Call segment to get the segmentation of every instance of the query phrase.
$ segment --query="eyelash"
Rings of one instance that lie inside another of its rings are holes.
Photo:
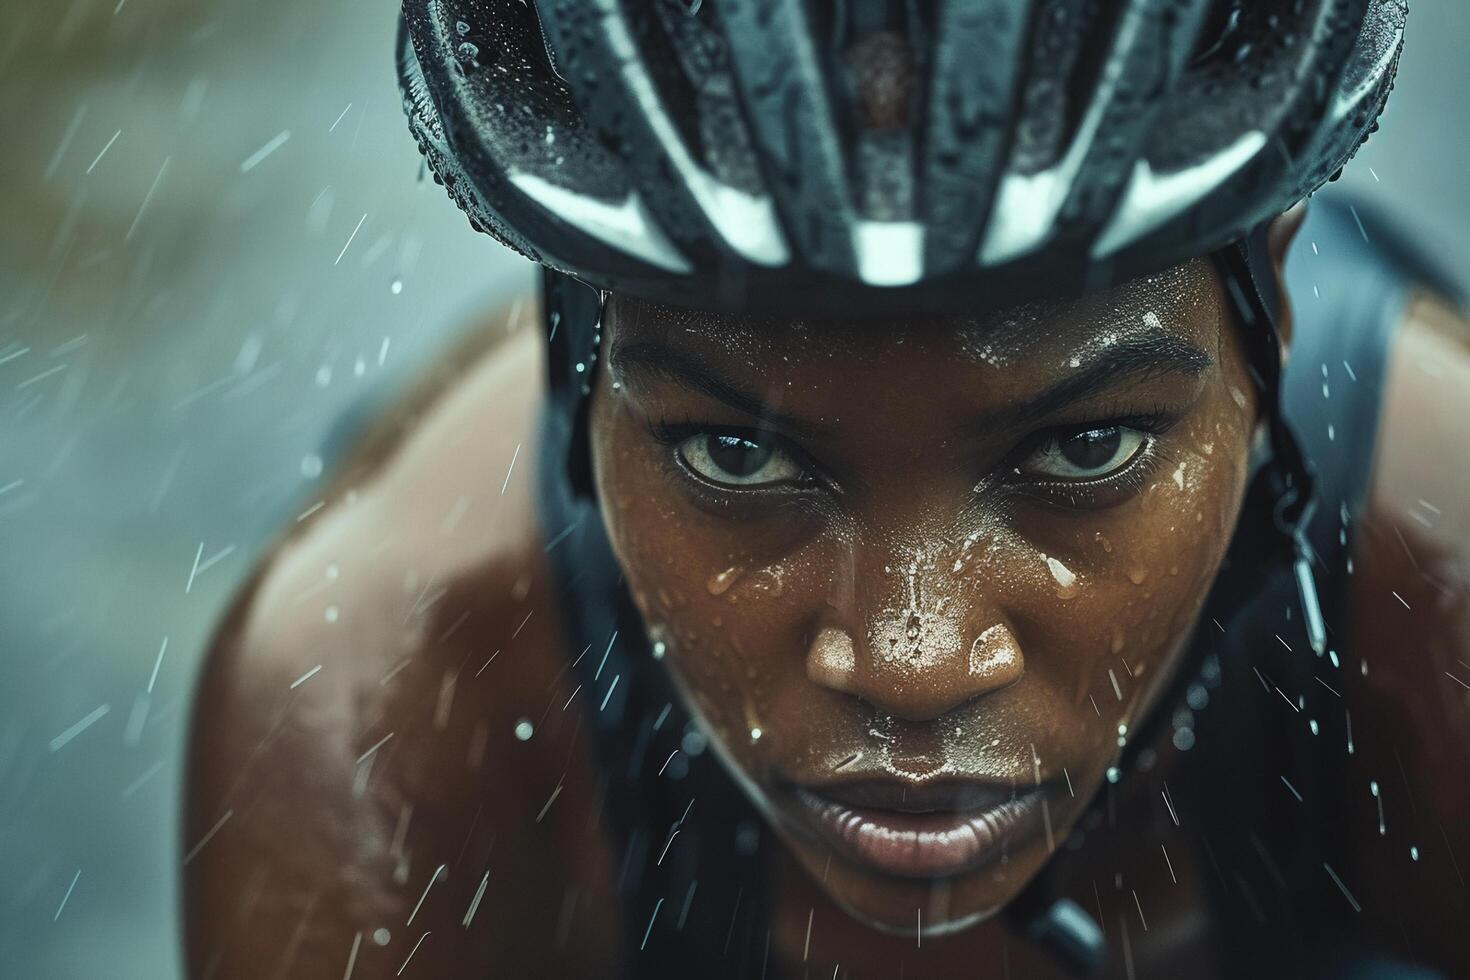
[[[1144,413],[1130,412],[1123,408],[1104,410],[1096,419],[1074,425],[1053,426],[1034,435],[1012,457],[1010,472],[1015,473],[1021,463],[1050,440],[1056,440],[1086,430],[1114,426],[1134,429],[1146,434],[1144,445],[1123,469],[1093,481],[1042,480],[1030,479],[1001,482],[1001,486],[1017,496],[1052,505],[1092,510],[1124,495],[1139,492],[1172,456],[1162,444],[1162,436],[1177,424],[1179,416],[1162,406],[1154,406]],[[708,425],[687,417],[676,420],[649,421],[648,428],[653,439],[668,450],[698,434],[729,435],[748,438],[752,432],[759,432],[798,462],[814,484],[820,480],[820,467],[807,455],[780,436],[749,427]],[[701,492],[727,506],[732,498],[748,499],[762,488],[735,490],[716,486],[691,473]]]
[[[1094,480],[1080,481],[1028,479],[1005,485],[1011,493],[1031,500],[1072,509],[1096,509],[1140,492],[1163,466],[1173,458],[1156,434],[1148,433],[1143,444],[1131,461],[1118,471]]]
[[[1038,433],[1016,452],[1009,473],[1016,475],[1019,465],[1044,445],[1087,430],[1110,427],[1130,428],[1145,434],[1142,446],[1127,464],[1117,471],[1093,480],[1047,480],[1031,477],[1002,481],[1002,486],[1012,494],[1030,501],[1071,509],[1097,509],[1122,500],[1141,491],[1164,464],[1173,458],[1161,441],[1163,436],[1179,422],[1179,416],[1165,407],[1156,405],[1141,413],[1119,406],[1106,408],[1097,414],[1095,421],[1053,426]]]
[[[681,419],[648,423],[648,432],[664,451],[664,461],[682,476],[685,488],[713,512],[747,520],[781,511],[792,516],[810,516],[812,507],[820,508],[820,502],[807,491],[829,481],[822,478],[822,470],[812,458],[776,433],[747,426],[706,425],[686,416]],[[755,434],[773,443],[797,462],[804,474],[800,482],[736,489],[718,485],[690,468],[675,449],[692,435],[730,435],[745,439]]]

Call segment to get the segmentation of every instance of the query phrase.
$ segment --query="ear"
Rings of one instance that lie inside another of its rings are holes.
[[[1284,265],[1291,244],[1304,223],[1307,213],[1308,202],[1304,199],[1275,218],[1270,224],[1267,235],[1267,242],[1270,260],[1280,294],[1278,298],[1278,333],[1284,348],[1283,357],[1289,351],[1293,325],[1293,311],[1285,288]]]

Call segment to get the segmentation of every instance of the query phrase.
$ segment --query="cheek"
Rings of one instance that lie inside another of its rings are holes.
[[[599,496],[611,543],[655,650],[663,655],[689,707],[699,715],[705,727],[745,769],[757,768],[763,755],[761,736],[768,733],[771,690],[798,678],[785,676],[800,668],[801,625],[793,582],[811,580],[810,569],[796,569],[790,555],[759,535],[742,534],[740,524],[697,509],[670,481],[677,478],[658,454],[669,452],[630,427],[637,423],[620,412],[594,413],[594,462]]]
[[[1217,400],[1171,435],[1160,464],[1137,499],[1113,509],[1070,515],[1043,514],[1023,522],[1016,540],[998,550],[995,569],[983,572],[1021,627],[1028,679],[1046,687],[1052,708],[1067,704],[1072,710],[1053,711],[1045,723],[1079,748],[1089,746],[1104,758],[1115,751],[1119,725],[1130,731],[1152,707],[1180,657],[1216,577],[1240,507],[1246,475],[1246,419],[1231,401],[1222,406]]]
[[[1244,492],[1248,455],[1246,418],[1232,402],[1190,423],[1140,500],[1123,531],[1114,538],[1106,568],[1107,594],[1113,611],[1108,615],[1107,658],[1132,682],[1145,709],[1151,703],[1178,658],[1214,582],[1235,525]],[[1118,700],[1111,678],[1107,679],[1111,698]]]

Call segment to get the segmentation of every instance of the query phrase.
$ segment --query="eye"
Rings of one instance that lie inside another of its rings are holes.
[[[1084,430],[1062,431],[1051,434],[1019,467],[1022,473],[1045,479],[1083,481],[1101,479],[1125,468],[1146,446],[1149,434],[1141,430],[1119,425],[1108,425]]]
[[[782,483],[794,483],[804,476],[803,468],[774,441],[753,433],[749,435],[701,432],[683,440],[675,450],[685,465],[699,476],[713,483],[728,486],[765,486]]]

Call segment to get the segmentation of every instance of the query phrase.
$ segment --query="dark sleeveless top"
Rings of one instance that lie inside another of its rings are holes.
[[[1285,413],[1316,472],[1319,498],[1309,535],[1331,652],[1316,657],[1306,638],[1291,564],[1267,529],[1273,500],[1257,479],[1247,498],[1234,539],[1198,627],[1193,655],[1149,721],[1187,760],[1169,771],[1151,747],[1124,755],[1122,780],[1151,780],[1158,811],[1149,826],[1111,826],[1108,785],[1053,861],[1066,861],[1068,847],[1145,847],[1200,854],[1208,873],[1221,972],[1230,977],[1422,976],[1356,945],[1366,911],[1338,872],[1346,840],[1341,815],[1332,810],[1333,781],[1350,741],[1350,706],[1335,695],[1334,676],[1357,667],[1344,629],[1353,527],[1366,499],[1387,351],[1410,290],[1419,284],[1458,302],[1459,287],[1363,207],[1323,192],[1316,199],[1286,270],[1296,329],[1282,387]],[[770,954],[768,863],[777,842],[713,756],[652,656],[590,495],[589,462],[572,448],[585,445],[585,388],[596,367],[598,298],[584,287],[547,277],[550,388],[539,465],[540,517],[559,594],[564,631],[600,759],[599,796],[615,841],[623,931],[622,964],[608,966],[607,977],[762,977]],[[1150,940],[1137,924],[1126,880],[1074,898],[1081,909],[1098,910],[1114,961]],[[348,416],[323,451],[332,457],[382,402],[381,396]],[[1044,871],[1020,905],[1050,900],[1050,875]],[[1135,745],[1156,745],[1145,727]]]

